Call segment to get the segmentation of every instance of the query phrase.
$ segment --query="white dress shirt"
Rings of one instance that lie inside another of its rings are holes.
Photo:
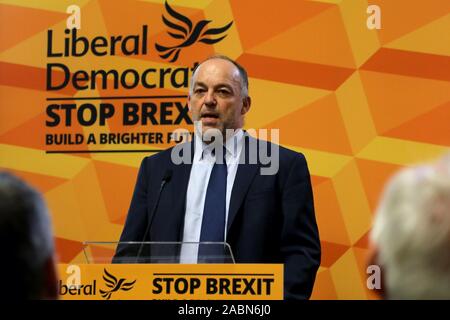
[[[186,206],[183,237],[183,242],[199,242],[201,230],[203,214],[207,188],[211,172],[215,162],[215,158],[212,152],[214,148],[210,145],[205,144],[201,139],[195,139],[194,157],[190,175],[186,197]],[[225,219],[225,231],[224,238],[226,242],[228,214],[231,194],[238,166],[243,144],[243,132],[240,128],[232,137],[228,138],[225,144],[226,153],[225,158],[227,166],[226,214]],[[188,245],[186,244],[181,247],[180,263],[197,263],[198,245]]]

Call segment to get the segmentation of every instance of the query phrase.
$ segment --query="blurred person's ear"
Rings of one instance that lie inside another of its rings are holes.
[[[58,275],[57,271],[55,257],[51,255],[46,261],[44,265],[44,285],[42,295],[42,299],[48,299],[52,300],[54,299],[58,299]]]
[[[378,256],[379,254],[379,250],[377,246],[371,242],[369,245],[369,250],[367,258],[367,266],[373,266],[375,265],[379,267],[380,271],[380,289],[376,288],[372,289],[381,299],[386,299],[385,283],[384,278],[384,273],[385,271],[382,266],[379,262]]]

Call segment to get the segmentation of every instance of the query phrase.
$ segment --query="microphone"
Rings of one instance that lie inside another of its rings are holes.
[[[162,191],[163,190],[165,185],[171,180],[173,172],[171,169],[167,169],[162,179],[158,194],[157,199],[154,206],[150,216],[150,219],[148,223],[140,246],[138,252],[135,262],[136,264],[142,252],[143,247],[143,243],[145,240],[151,227],[154,218],[159,202]]]

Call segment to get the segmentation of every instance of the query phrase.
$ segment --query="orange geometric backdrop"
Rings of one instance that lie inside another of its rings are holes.
[[[109,1],[105,0],[37,1],[0,0],[0,167],[18,175],[42,191],[51,210],[59,262],[68,263],[81,259],[82,241],[113,241],[119,238],[127,212],[139,165],[146,153],[133,152],[77,153],[46,153],[45,134],[63,132],[79,133],[140,132],[143,126],[124,126],[115,117],[103,125],[46,128],[48,98],[117,95],[175,94],[185,95],[188,89],[171,87],[149,91],[140,86],[132,90],[95,89],[79,91],[70,86],[57,92],[46,91],[47,37],[48,28],[58,33],[61,46],[67,17],[66,8],[73,3],[81,7],[81,34],[87,37],[137,34],[144,24],[149,26],[149,53],[137,56],[92,56],[59,58],[73,70],[112,69],[123,70],[130,68],[141,71],[150,68],[189,67],[215,52],[230,56],[247,68],[250,78],[250,94],[253,100],[252,108],[246,119],[246,128],[280,128],[280,144],[305,154],[311,171],[317,217],[323,251],[322,261],[312,299],[371,299],[376,297],[367,290],[365,264],[370,226],[380,193],[389,176],[402,167],[435,158],[446,152],[450,145],[450,2],[446,0],[411,1],[407,0],[322,0],[312,1],[170,0],[171,7],[194,21],[209,19],[212,27],[221,27],[233,21],[223,40],[212,45],[198,42],[182,50],[178,60],[172,63],[159,57],[153,43],[175,44],[161,18],[167,14],[163,1]],[[381,30],[369,30],[366,25],[368,5],[379,5],[381,12]],[[144,130],[170,132],[178,126],[147,125]],[[134,149],[165,149],[169,144],[133,145]],[[87,148],[121,150],[130,149],[129,145],[104,145]]]

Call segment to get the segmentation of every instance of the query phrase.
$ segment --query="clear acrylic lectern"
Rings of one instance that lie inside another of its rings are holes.
[[[188,264],[205,263],[235,263],[230,245],[224,242],[101,242],[87,241],[83,243],[83,250],[85,259],[85,263],[91,264],[128,263],[126,264],[141,263],[161,263],[174,264],[184,263]]]

